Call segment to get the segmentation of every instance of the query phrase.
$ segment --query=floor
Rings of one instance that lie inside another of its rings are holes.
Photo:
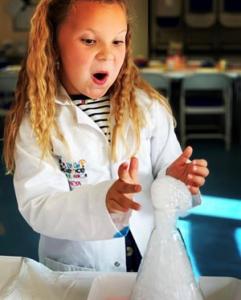
[[[241,144],[233,145],[230,151],[226,152],[222,143],[223,142],[207,141],[190,143],[194,149],[193,157],[198,158],[206,158],[209,163],[210,173],[205,186],[202,190],[203,198],[202,205],[192,210],[190,214],[178,221],[178,226],[182,233],[191,261],[196,277],[200,275],[213,276],[232,276],[241,278]],[[14,193],[11,176],[5,176],[4,171],[3,164],[0,164],[0,255],[4,255],[23,256],[37,259],[37,252],[39,235],[33,231],[19,214]]]

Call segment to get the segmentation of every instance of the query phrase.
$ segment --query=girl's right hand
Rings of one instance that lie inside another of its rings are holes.
[[[109,212],[110,213],[122,212],[126,212],[130,209],[139,210],[141,207],[139,203],[133,201],[133,194],[138,193],[142,190],[141,186],[138,182],[137,174],[138,172],[138,161],[136,157],[132,157],[130,161],[130,165],[127,163],[123,163],[119,166],[118,173],[119,179],[115,181],[107,193],[106,200],[106,205]]]

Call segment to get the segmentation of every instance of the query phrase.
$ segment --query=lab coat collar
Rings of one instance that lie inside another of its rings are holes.
[[[103,132],[95,122],[85,113],[75,105],[68,94],[66,90],[62,85],[63,84],[59,83],[57,95],[55,102],[57,104],[63,106],[67,105],[72,107],[73,114],[75,119],[78,124],[83,124],[91,126],[93,128],[99,132],[105,139],[106,141],[106,138]],[[125,128],[124,133],[124,140],[129,141],[127,140],[132,140],[133,137],[127,136],[130,134],[131,130],[130,122],[128,121]],[[111,121],[113,125],[115,122],[114,118],[112,116]],[[125,147],[122,145],[123,154],[124,156],[125,150],[124,152]],[[119,151],[121,152],[120,148]]]
[[[90,126],[97,130],[105,138],[103,131],[99,128],[99,127],[90,117],[74,104],[72,100],[68,94],[66,90],[62,85],[63,84],[59,83],[57,91],[57,96],[55,100],[55,102],[57,105],[66,106],[70,106],[72,107],[72,111],[76,122],[79,124],[85,124]]]
[[[55,100],[55,104],[56,103],[60,105],[74,105],[66,90],[62,85],[62,84],[59,83],[58,85],[57,92],[57,96]]]

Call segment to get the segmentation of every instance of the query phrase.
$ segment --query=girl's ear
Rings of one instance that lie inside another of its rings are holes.
[[[55,65],[57,72],[60,68],[60,57],[58,49],[56,43],[54,45],[54,50],[53,57],[55,64]]]
[[[56,61],[60,60],[60,56],[58,52],[58,51],[55,50],[54,52],[54,56],[53,56],[55,61]]]
[[[60,69],[60,60],[55,60],[56,70],[59,71]]]
[[[60,55],[59,50],[55,42],[54,45],[54,50],[53,57],[55,61],[60,61]]]

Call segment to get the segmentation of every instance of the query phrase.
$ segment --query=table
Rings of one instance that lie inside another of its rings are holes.
[[[35,261],[27,258],[19,257],[0,256],[0,299],[14,300],[18,299],[31,300],[29,299],[42,300],[48,299],[55,300],[106,300],[111,294],[113,299],[113,293],[116,293],[116,299],[128,299],[128,296],[135,281],[136,273],[112,273],[90,272],[55,272]],[[241,295],[241,280],[225,277],[201,277],[199,281],[200,287],[205,297],[205,300],[231,300],[240,299]]]
[[[241,76],[241,69],[228,69],[225,71],[220,71],[219,69],[215,68],[190,68],[179,70],[167,71],[162,68],[143,68],[142,67],[141,72],[146,73],[153,73],[162,74],[172,79],[182,79],[187,76],[199,73],[213,73],[224,74],[229,76],[232,78],[236,78],[240,76]]]

